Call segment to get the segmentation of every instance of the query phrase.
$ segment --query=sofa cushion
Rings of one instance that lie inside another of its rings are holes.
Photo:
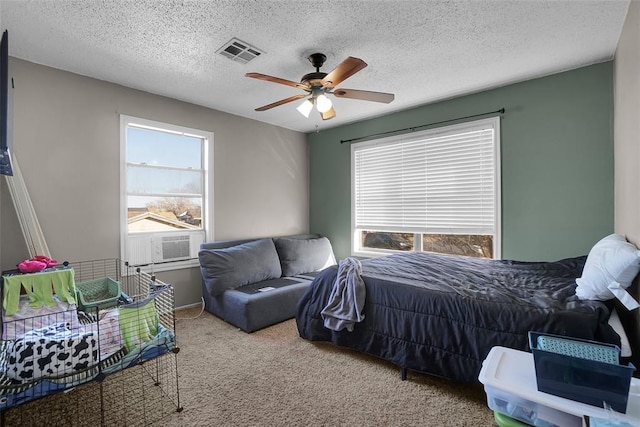
[[[221,295],[226,290],[257,282],[281,277],[282,272],[277,252],[272,239],[260,239],[254,241],[222,249],[204,249],[199,251],[199,258],[203,280],[205,285],[212,296]]]
[[[332,265],[337,264],[335,258],[330,241],[325,237],[311,239],[279,238],[274,238],[275,246],[279,256],[283,276],[292,276],[317,271]]]

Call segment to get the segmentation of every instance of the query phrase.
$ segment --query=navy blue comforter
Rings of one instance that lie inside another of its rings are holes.
[[[608,324],[609,310],[605,304],[597,301],[579,301],[575,295],[575,278],[581,275],[586,257],[571,258],[554,262],[524,262],[470,258],[411,252],[362,261],[366,295],[363,321],[356,324],[352,333],[345,330],[337,332],[325,328],[320,313],[326,304],[337,273],[337,266],[328,268],[318,275],[297,305],[296,319],[300,336],[311,341],[326,341],[383,358],[401,367],[463,382],[477,382],[482,363],[493,345],[528,350],[528,331],[537,331],[620,344],[619,337]]]

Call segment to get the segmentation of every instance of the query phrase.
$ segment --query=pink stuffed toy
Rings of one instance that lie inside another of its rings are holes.
[[[37,255],[31,259],[22,261],[18,264],[18,268],[21,273],[32,273],[39,272],[57,265],[57,261],[43,255]]]
[[[47,268],[55,267],[57,265],[57,261],[46,256],[42,255],[37,255],[30,260],[33,261],[38,261],[43,262],[46,264]]]
[[[39,261],[29,260],[24,260],[18,264],[18,268],[21,273],[33,273],[37,272],[42,271],[46,268],[47,264],[43,262]]]

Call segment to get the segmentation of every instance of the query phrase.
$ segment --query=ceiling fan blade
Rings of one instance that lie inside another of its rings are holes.
[[[277,101],[273,103],[260,107],[255,109],[255,111],[263,111],[294,101],[303,98],[308,95],[304,94],[300,94],[300,95],[291,96],[291,97]]]
[[[259,73],[246,73],[245,76],[248,77],[266,81],[277,83],[298,88],[307,89],[311,88],[307,84],[299,83],[284,79],[263,74]]]
[[[369,101],[385,103],[391,103],[394,99],[394,94],[388,93],[377,92],[360,90],[348,89],[337,89],[331,92],[334,96],[341,98],[348,98]]]
[[[367,63],[358,58],[348,57],[321,80],[322,86],[329,88],[333,88],[348,78],[364,68],[367,67]]]
[[[336,116],[335,111],[332,106],[332,108],[324,113],[320,113],[323,120],[328,120]]]

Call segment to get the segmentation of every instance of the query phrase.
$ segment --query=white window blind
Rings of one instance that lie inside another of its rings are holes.
[[[465,125],[458,125],[371,142],[367,142],[353,145],[354,224],[356,229],[368,230],[420,233],[469,234],[496,234],[497,160],[496,134],[500,120],[496,118]]]

